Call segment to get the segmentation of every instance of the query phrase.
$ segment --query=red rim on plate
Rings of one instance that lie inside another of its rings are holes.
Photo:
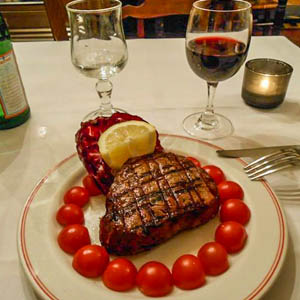
[[[18,239],[20,244],[19,247],[19,255],[25,269],[27,269],[31,277],[30,279],[38,293],[43,297],[47,296],[49,299],[58,300],[63,300],[56,297],[47,287],[39,277],[32,264],[27,250],[25,233],[28,214],[30,207],[35,197],[39,190],[43,185],[51,174],[64,164],[77,155],[76,152],[60,162],[43,177],[34,189],[27,200],[22,213],[19,226]],[[266,292],[266,289],[271,280],[276,278],[283,263],[285,257],[287,245],[287,230],[283,213],[277,198],[266,181],[260,180],[261,183],[267,191],[271,198],[276,209],[279,227],[279,239],[277,251],[273,262],[263,279],[253,291],[242,300],[252,300]],[[206,142],[183,136],[167,134],[159,134],[163,137],[171,137],[189,140],[202,144],[215,149],[221,149],[221,148]],[[247,163],[238,157],[236,160],[244,165]],[[121,297],[122,294],[118,293]]]

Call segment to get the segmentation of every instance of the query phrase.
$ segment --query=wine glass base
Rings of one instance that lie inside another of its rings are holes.
[[[83,118],[83,122],[84,122],[95,119],[95,118],[100,117],[109,117],[114,113],[116,112],[127,113],[125,110],[119,108],[115,108],[115,107],[111,109],[113,110],[105,110],[105,111],[101,109],[96,109],[98,110],[93,111],[88,114]]]
[[[192,136],[202,139],[207,140],[211,140],[223,138],[229,136],[233,133],[234,129],[231,121],[224,116],[220,114],[215,114],[215,121],[213,126],[206,126],[208,125],[201,122],[201,117],[204,111],[196,113],[187,116],[183,121],[183,127],[186,132]]]

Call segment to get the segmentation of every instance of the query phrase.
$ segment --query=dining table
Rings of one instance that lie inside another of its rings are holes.
[[[72,66],[69,41],[41,41],[39,42],[14,42],[14,49],[31,112],[31,117],[27,122],[15,128],[0,131],[0,283],[1,299],[9,300],[24,299],[40,299],[28,279],[19,260],[17,245],[19,223],[23,208],[31,192],[48,171],[76,151],[75,142],[75,135],[84,116],[99,105],[100,101],[95,89],[96,79],[85,77]],[[185,40],[181,38],[170,38],[166,39],[127,39],[129,57],[125,68],[112,79],[113,85],[112,104],[142,118],[155,125],[159,133],[164,133],[188,136],[182,126],[183,119],[206,105],[207,90],[205,81],[196,76],[188,65],[185,53]],[[294,68],[284,102],[275,109],[259,109],[247,105],[241,97],[244,66],[231,78],[220,83],[217,89],[215,100],[215,111],[229,117],[234,127],[234,133],[229,137],[208,141],[212,144],[224,149],[235,149],[267,146],[294,145],[300,144],[300,48],[282,36],[252,37],[247,60],[255,58],[275,58],[289,63]],[[275,281],[261,299],[266,300],[300,300],[300,169],[295,167],[264,177],[275,193],[279,190],[288,192],[283,196],[277,195],[284,212],[288,230],[288,243],[286,256],[280,272]],[[254,157],[245,157],[246,162],[252,161]]]

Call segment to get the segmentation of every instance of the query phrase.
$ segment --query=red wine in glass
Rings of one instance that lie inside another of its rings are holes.
[[[186,53],[188,62],[192,70],[200,77],[209,82],[217,82],[225,80],[233,76],[239,69],[241,65],[246,59],[248,48],[244,43],[232,38],[216,36],[207,36],[193,39],[188,42],[186,48]]]
[[[207,82],[208,92],[207,104],[205,108],[189,115],[183,120],[183,127],[187,133],[198,138],[211,140],[225,137],[231,135],[233,131],[233,126],[230,120],[221,114],[215,113],[213,104],[215,92],[219,82],[230,78],[235,75],[245,61],[248,51],[250,43],[252,30],[252,19],[251,4],[243,0],[199,0],[194,2],[189,17],[186,34],[186,55],[190,67],[196,75]]]

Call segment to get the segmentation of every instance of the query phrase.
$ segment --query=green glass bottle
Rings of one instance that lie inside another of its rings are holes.
[[[15,127],[25,122],[30,116],[30,108],[27,101],[24,89],[18,68],[11,41],[8,29],[1,13],[0,14],[0,129],[6,129]]]

